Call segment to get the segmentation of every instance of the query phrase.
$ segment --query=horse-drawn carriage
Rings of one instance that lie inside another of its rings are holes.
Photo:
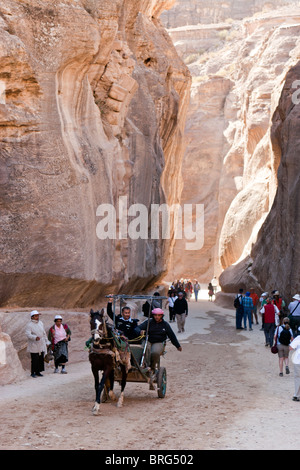
[[[160,361],[155,366],[155,372],[153,373],[147,360],[148,334],[150,318],[149,314],[145,336],[133,340],[129,340],[122,335],[123,334],[114,328],[115,322],[117,301],[120,303],[120,313],[123,304],[128,300],[136,301],[143,300],[148,301],[151,306],[154,299],[156,301],[168,299],[164,296],[135,295],[121,295],[105,296],[113,298],[113,324],[110,324],[105,317],[104,310],[93,312],[91,309],[91,329],[93,337],[89,356],[95,381],[96,397],[96,401],[93,410],[95,415],[99,413],[100,402],[104,402],[108,399],[116,399],[113,391],[114,381],[120,382],[121,388],[121,394],[117,404],[122,407],[124,390],[127,382],[131,382],[148,383],[151,390],[157,390],[157,394],[159,398],[164,398],[166,393],[167,379],[166,368],[160,366]],[[102,381],[99,381],[99,370],[103,371]]]

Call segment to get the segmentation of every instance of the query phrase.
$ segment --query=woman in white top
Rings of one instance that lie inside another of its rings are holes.
[[[166,303],[166,308],[168,304],[169,310],[169,321],[171,322],[175,322],[174,305],[175,300],[178,298],[175,294],[174,290],[173,292],[172,290],[169,295],[168,300]]]
[[[44,371],[44,355],[47,351],[47,345],[50,343],[47,338],[43,323],[39,319],[39,312],[35,310],[31,312],[31,321],[27,323],[25,333],[27,337],[28,343],[27,351],[31,354],[31,377],[42,377],[41,371]]]
[[[292,360],[294,367],[294,374],[295,392],[293,398],[294,401],[300,401],[300,333],[291,343],[289,347],[291,351],[292,350],[295,351],[293,355]]]

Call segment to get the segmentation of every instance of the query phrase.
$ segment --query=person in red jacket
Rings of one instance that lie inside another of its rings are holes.
[[[272,347],[273,346],[273,342],[275,329],[279,324],[279,313],[280,313],[277,307],[277,306],[272,303],[272,300],[269,296],[267,299],[267,303],[264,305],[260,311],[260,313],[264,314],[264,331],[266,342],[265,346],[267,347],[268,346]]]
[[[259,324],[258,319],[257,313],[257,309],[259,298],[257,294],[255,292],[254,288],[251,288],[250,291],[250,297],[251,297],[253,302],[252,317],[252,325],[253,323],[253,316],[255,317],[256,323],[257,324]]]

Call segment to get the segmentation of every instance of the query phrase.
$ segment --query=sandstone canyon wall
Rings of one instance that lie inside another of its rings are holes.
[[[189,202],[203,203],[205,207],[205,242],[202,250],[193,253],[184,251],[181,241],[176,242],[170,278],[182,276],[196,278],[206,282],[215,274],[221,274],[220,282],[224,291],[235,292],[240,285],[248,289],[252,285],[260,289],[278,289],[288,296],[291,290],[287,262],[280,276],[276,277],[276,263],[281,263],[279,254],[262,258],[262,251],[266,252],[266,245],[271,251],[264,222],[279,216],[277,199],[282,172],[278,170],[281,160],[281,149],[278,139],[274,141],[274,116],[278,115],[278,103],[290,72],[299,60],[299,37],[300,13],[299,6],[296,2],[293,6],[283,7],[231,24],[217,45],[213,42],[208,52],[195,55],[194,60],[189,66],[193,77],[191,100],[186,127],[187,147],[184,159],[182,203]],[[180,41],[181,28],[169,31],[179,51],[184,56],[183,43],[189,41],[184,32]],[[287,246],[287,241],[280,238],[278,228],[273,241],[278,247]],[[292,240],[285,258],[292,259]],[[198,51],[202,42],[202,27],[199,27]],[[290,86],[286,96],[296,92]],[[267,225],[269,236],[272,231],[271,225]],[[296,152],[296,144],[292,144],[293,152]],[[296,240],[294,231],[290,238]],[[267,275],[269,271],[274,272],[272,276]]]
[[[136,203],[143,204],[149,209],[152,203],[176,203],[180,201],[182,186],[178,171],[181,167],[183,152],[183,135],[190,88],[190,73],[180,58],[159,19],[162,9],[172,7],[173,1],[139,0],[73,0],[49,2],[45,0],[6,0],[0,4],[0,214],[1,232],[0,305],[79,307],[94,304],[104,293],[143,289],[165,272],[173,240],[129,239],[99,239],[96,232],[98,221],[97,208],[105,203],[117,208],[121,197],[127,197],[128,207]]]
[[[278,6],[294,4],[295,0],[225,0],[176,0],[173,8],[164,12],[161,17],[167,28],[173,28],[201,24],[215,24],[230,20],[240,20],[253,15],[262,11],[270,11],[275,10]]]

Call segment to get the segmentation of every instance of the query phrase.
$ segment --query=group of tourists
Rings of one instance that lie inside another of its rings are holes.
[[[183,292],[186,299],[188,301],[190,300],[193,293],[194,293],[194,297],[196,302],[198,301],[198,295],[201,290],[201,286],[197,279],[195,279],[193,284],[191,280],[185,279],[179,279],[181,280],[174,281],[171,285],[169,289],[169,294],[174,291],[175,295],[179,292]],[[217,291],[218,285],[218,281],[215,275],[209,283],[207,288],[209,300],[212,301],[214,296],[215,296]]]
[[[44,363],[49,361],[46,357],[50,355],[54,360],[54,373],[58,373],[61,366],[61,374],[67,374],[65,367],[68,360],[68,342],[70,341],[71,331],[67,324],[63,322],[61,315],[56,315],[54,319],[54,323],[50,328],[47,335],[43,322],[40,319],[40,314],[37,310],[31,311],[31,320],[27,323],[25,332],[28,343],[27,351],[31,354],[31,378],[43,377],[42,372],[45,370]],[[150,367],[154,373],[156,363],[159,363],[159,358],[163,354],[166,340],[169,339],[179,352],[183,350],[176,336],[168,322],[164,320],[164,310],[158,306],[152,303],[151,307],[151,319],[144,320],[140,325],[138,319],[132,318],[131,309],[128,305],[124,305],[118,315],[114,315],[112,308],[113,297],[109,297],[107,305],[107,314],[114,322],[114,327],[129,341],[141,341],[147,329],[148,335],[148,346],[146,354],[149,359]],[[185,319],[188,313],[188,306],[182,292],[179,292],[175,302],[174,309],[177,321],[179,332],[184,331]],[[92,338],[85,343],[90,348]],[[157,302],[161,301],[161,299],[157,299]]]
[[[49,356],[53,356],[55,368],[54,369],[54,373],[59,373],[59,367],[61,367],[61,374],[67,374],[65,367],[68,360],[68,343],[71,338],[71,331],[67,324],[64,324],[61,315],[56,315],[54,319],[54,323],[50,328],[47,335],[43,322],[40,319],[40,313],[36,310],[31,311],[31,318],[26,326],[25,333],[28,343],[27,350],[30,354],[31,358],[31,377],[35,378],[43,376],[42,372],[44,371],[44,362],[49,362]]]
[[[277,289],[273,291],[270,296],[268,292],[261,293],[260,298],[252,287],[244,294],[243,289],[240,289],[234,300],[234,306],[236,309],[236,329],[246,331],[249,326],[249,331],[253,330],[252,326],[254,322],[259,325],[258,311],[260,315],[262,324],[261,330],[264,331],[265,341],[265,346],[270,348],[274,354],[278,354],[279,362],[279,376],[283,378],[284,365],[286,374],[290,374],[289,363],[289,357],[290,351],[294,352],[293,359],[295,386],[294,401],[300,401],[300,295],[296,294],[292,297],[292,301],[287,305]]]

